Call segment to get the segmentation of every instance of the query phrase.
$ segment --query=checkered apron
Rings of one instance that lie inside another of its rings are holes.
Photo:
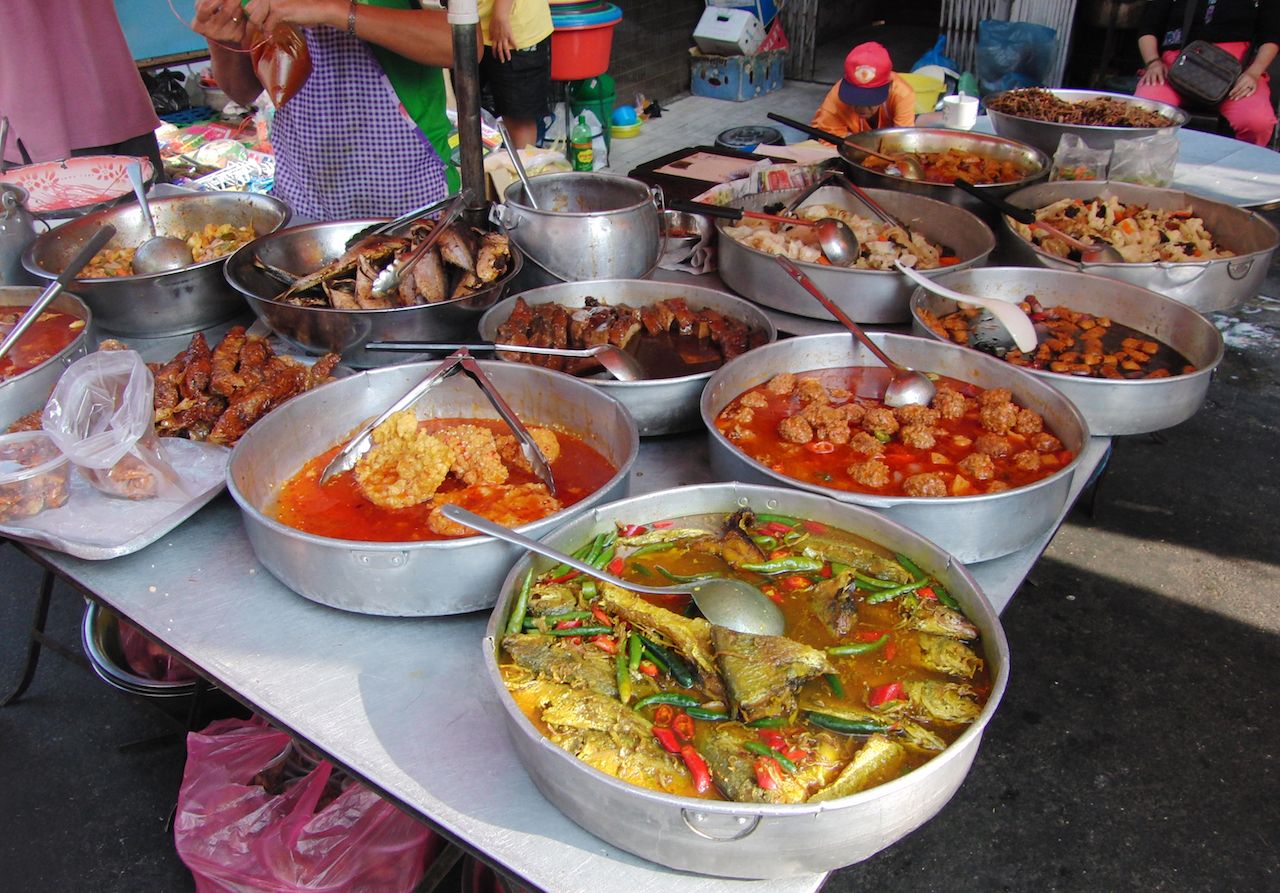
[[[303,29],[312,64],[312,73],[298,93],[276,111],[270,138],[277,158],[273,194],[290,204],[295,216],[320,221],[373,217],[394,217],[447,195],[445,167],[422,131],[408,117],[369,45],[343,31],[325,26]]]

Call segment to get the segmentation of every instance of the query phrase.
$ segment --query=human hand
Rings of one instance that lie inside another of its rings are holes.
[[[239,0],[197,0],[194,10],[192,25],[193,30],[210,40],[235,46],[240,46],[243,42],[247,18],[241,11]]]
[[[244,9],[245,14],[263,33],[269,33],[280,25],[295,25],[305,27],[319,25],[326,25],[346,31],[349,8],[349,0],[249,0]]]
[[[1233,85],[1228,94],[1228,99],[1235,100],[1243,99],[1254,94],[1257,90],[1258,82],[1258,78],[1247,71],[1242,72]]]
[[[504,16],[499,16],[495,14],[490,22],[489,29],[490,43],[495,57],[502,62],[509,62],[512,53],[517,48],[509,19]]]
[[[1167,68],[1162,59],[1157,58],[1147,65],[1143,71],[1139,83],[1141,85],[1161,85],[1166,82]]]

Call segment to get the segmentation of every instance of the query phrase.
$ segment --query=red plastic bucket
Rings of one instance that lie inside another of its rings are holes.
[[[609,65],[614,26],[622,19],[621,10],[611,4],[602,4],[603,8],[598,8],[586,14],[576,15],[557,15],[553,9],[552,19],[554,29],[551,38],[551,78],[555,81],[570,81],[587,79],[606,73]]]

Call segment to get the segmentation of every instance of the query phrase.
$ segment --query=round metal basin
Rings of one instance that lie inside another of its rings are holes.
[[[1051,156],[1056,152],[1062,134],[1072,134],[1079,137],[1090,147],[1096,149],[1111,149],[1116,140],[1150,136],[1171,128],[1181,127],[1191,119],[1186,111],[1164,103],[1127,94],[1075,89],[1051,89],[1051,93],[1064,101],[1079,102],[1100,98],[1112,99],[1142,110],[1158,112],[1168,120],[1168,127],[1144,127],[1062,124],[1011,115],[991,109],[990,104],[1005,93],[997,93],[984,97],[984,107],[997,134],[1030,145]]]
[[[0,381],[0,431],[4,430],[17,419],[43,407],[61,375],[69,365],[87,353],[94,340],[91,333],[93,316],[88,306],[73,294],[64,291],[49,304],[51,310],[67,313],[84,321],[85,325],[71,342],[56,354],[30,370]],[[42,292],[43,288],[18,286],[0,287],[0,307],[9,306],[29,307]]]

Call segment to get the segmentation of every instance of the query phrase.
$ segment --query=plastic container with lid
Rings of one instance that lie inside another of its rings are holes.
[[[10,434],[0,435],[0,524],[33,516],[47,509],[60,507],[66,502],[69,492],[70,462],[58,449],[51,438],[42,431],[27,431]]]

